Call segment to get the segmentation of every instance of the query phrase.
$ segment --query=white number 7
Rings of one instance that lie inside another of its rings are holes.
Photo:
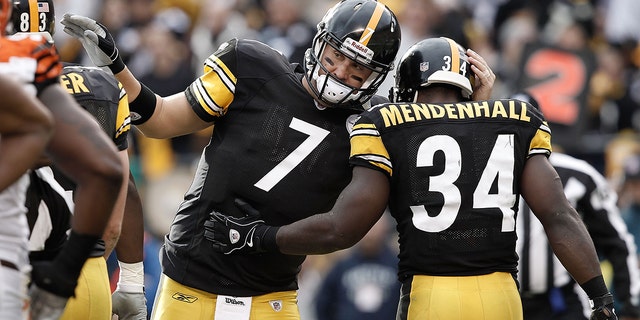
[[[310,135],[297,148],[257,182],[253,185],[267,192],[269,191],[309,155],[322,141],[329,133],[329,131],[295,118],[293,118],[289,126],[295,130]]]

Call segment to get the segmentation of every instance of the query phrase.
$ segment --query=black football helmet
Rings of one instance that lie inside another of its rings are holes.
[[[47,33],[51,36],[55,33],[55,16],[53,0],[13,0],[13,7],[12,20],[13,28],[15,33]]]
[[[343,0],[330,9],[317,26],[318,31],[313,40],[312,46],[305,54],[306,77],[315,95],[325,104],[335,107],[350,107],[361,108],[375,93],[389,71],[393,69],[393,62],[399,49],[401,34],[397,18],[390,9],[383,4],[373,0]],[[330,74],[319,60],[328,45],[373,72],[360,88],[355,88],[344,83]],[[319,70],[324,70],[322,76]]]
[[[391,89],[389,99],[394,102],[416,102],[418,89],[434,84],[448,84],[461,88],[463,98],[470,99],[473,92],[474,75],[464,48],[453,40],[445,37],[424,39],[410,47],[400,60],[395,79],[395,86]]]

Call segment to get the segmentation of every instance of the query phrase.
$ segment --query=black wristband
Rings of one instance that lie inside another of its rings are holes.
[[[155,93],[145,85],[140,82],[141,90],[138,96],[132,101],[129,104],[130,111],[131,115],[132,124],[137,125],[143,124],[152,116],[154,112],[156,107],[157,99]]]
[[[276,235],[280,227],[269,226],[265,232],[262,237],[262,241],[261,246],[264,251],[271,252],[280,252],[276,240]]]
[[[125,67],[125,65],[123,61],[118,52],[118,50],[116,47],[116,57],[112,64],[108,65],[108,67],[114,75],[121,72]]]
[[[58,267],[55,269],[63,272],[74,279],[78,277],[85,262],[87,260],[100,237],[95,235],[87,235],[79,234],[72,230],[63,248],[54,260],[54,264]]]
[[[593,278],[580,285],[587,294],[590,299],[594,299],[594,298],[602,296],[609,293],[602,275]]]

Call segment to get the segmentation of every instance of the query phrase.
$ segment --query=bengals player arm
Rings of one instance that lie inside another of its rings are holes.
[[[53,124],[53,118],[49,111],[33,96],[25,92],[20,84],[5,76],[0,76],[0,94],[3,98],[0,109],[0,191],[4,189],[14,182],[29,169],[33,167],[43,154],[45,148],[52,134]]]

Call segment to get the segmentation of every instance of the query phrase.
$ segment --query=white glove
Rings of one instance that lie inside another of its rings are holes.
[[[90,18],[74,14],[65,13],[60,23],[65,26],[63,31],[68,34],[78,39],[82,44],[93,63],[97,66],[102,67],[106,66],[110,68],[114,74],[120,72],[125,66],[120,56],[114,40],[107,28],[103,25]]]
[[[29,293],[31,300],[31,308],[30,312],[31,316],[31,320],[58,320],[64,312],[68,298],[62,297],[42,289],[35,284],[32,284],[30,288]]]
[[[124,292],[120,290],[116,290],[112,295],[112,313],[118,316],[118,320],[147,320],[147,315],[146,298],[144,293],[134,293]]]

